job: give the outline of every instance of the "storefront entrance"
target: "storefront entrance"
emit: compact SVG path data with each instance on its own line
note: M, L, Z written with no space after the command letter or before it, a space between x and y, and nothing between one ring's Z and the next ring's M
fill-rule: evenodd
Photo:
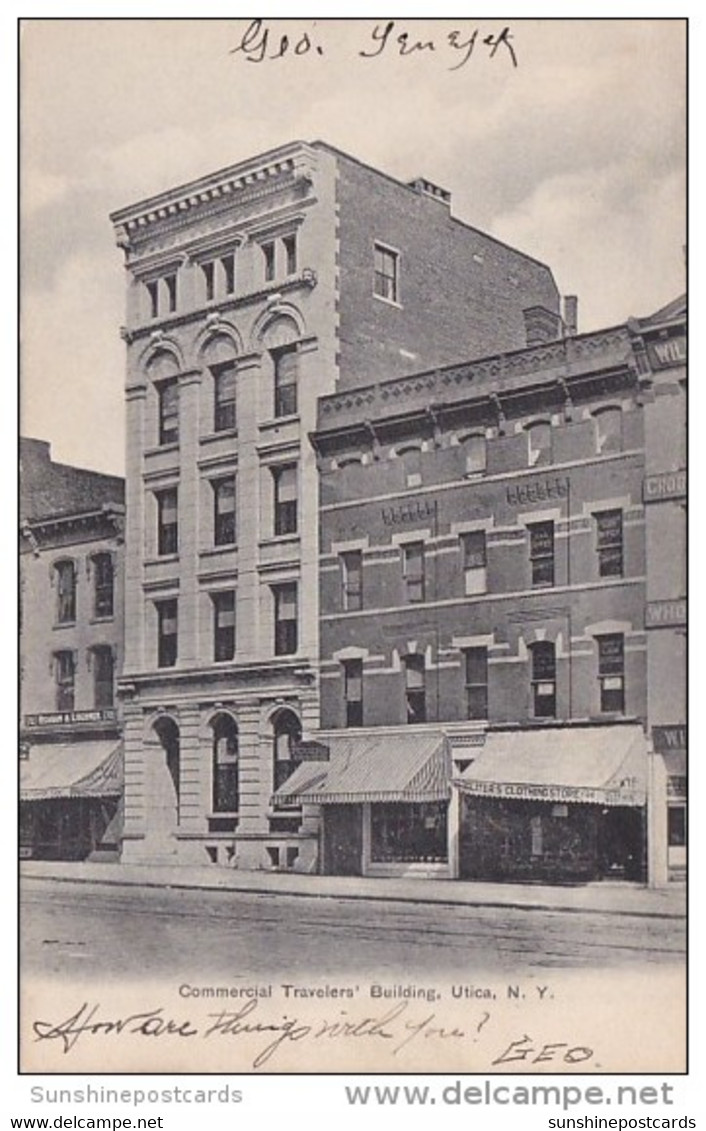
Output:
M331 804L323 807L323 870L326 875L363 875L363 805L347 804Z

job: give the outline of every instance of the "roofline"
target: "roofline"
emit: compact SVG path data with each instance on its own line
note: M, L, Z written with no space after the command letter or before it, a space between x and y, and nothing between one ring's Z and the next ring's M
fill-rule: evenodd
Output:
M322 149L332 153L376 174L418 196L420 195L411 185L327 142L321 138L309 143L312 148ZM449 211L449 219L467 230L479 235L537 265L546 270L555 286L558 294L560 293L550 266L531 255L507 243L493 235L464 221Z
M140 213L173 201L176 196L187 194L212 182L242 174L249 167L266 159L269 161L284 158L309 147L309 143L303 140L295 140L211 172L176 186L150 197L145 198L109 213L109 219L114 223L121 223Z

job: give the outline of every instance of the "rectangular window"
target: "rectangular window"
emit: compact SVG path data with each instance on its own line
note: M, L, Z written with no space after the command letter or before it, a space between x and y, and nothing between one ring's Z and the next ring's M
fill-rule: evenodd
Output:
M533 713L535 718L556 718L556 666L555 647L552 642L541 641L530 646L531 653L533 704Z
M214 432L233 431L236 426L236 368L234 362L228 362L220 366L212 368L214 380Z
M598 562L599 577L623 577L623 515L621 509L595 513Z
M297 414L298 408L297 402L298 360L298 355L296 347L287 347L272 352L274 367L274 414L276 418Z
M622 427L622 411L618 408L609 407L595 412L594 417L596 432L596 449L599 454L610 454L622 451L623 446Z
M406 544L402 549L403 570L405 585L406 599L408 603L419 603L425 600L424 583L424 544L420 542Z
M94 617L101 618L112 617L114 612L114 572L112 555L108 552L96 554L92 559L92 563L94 587Z
M598 671L600 690L600 708L602 712L624 713L625 709L624 637L622 634L611 634L597 637L598 647Z
M532 587L542 587L553 586L555 581L554 568L554 522L546 521L528 525L530 543L529 548Z
M343 600L342 604L345 611L357 611L363 608L362 591L362 551L349 551L341 555L342 585Z
M465 471L466 475L478 475L482 474L486 471L487 461L487 447L486 436L479 434L474 434L466 438L463 442L463 448L465 463Z
M73 711L75 704L75 657L73 651L62 651L55 654L56 706L57 711Z
M177 443L179 438L179 392L177 380L169 380L161 383L158 387L159 439L159 446Z
M204 279L205 287L205 297L206 301L210 301L214 298L215 290L215 265L213 261L209 261L201 264L201 268Z
M171 667L176 664L177 656L178 630L178 608L177 599L167 599L156 603L158 623L158 667Z
M467 715L467 719L488 719L488 649L484 647L475 647L464 650L465 682Z
M56 564L57 602L57 622L61 624L74 622L76 618L76 567L74 561L64 561Z
M235 655L236 633L235 610L235 591L223 591L212 594L214 635L214 661L231 661Z
M461 535L461 543L463 559L464 583L464 594L471 595L486 592L487 582L486 531L474 531Z
M272 587L274 601L275 627L275 655L286 655L296 653L298 644L297 637L297 583L286 583Z
M114 659L112 649L108 646L99 646L93 649L92 657L94 692L94 705L96 709L109 708L114 705Z
M150 305L150 317L153 319L157 318L159 313L159 284L156 279L145 284L148 293Z
M426 721L425 678L425 664L423 655L410 655L403 658L403 663L405 679L405 690L407 723L421 723Z
M275 244L272 242L268 242L261 245L264 262L264 277L266 282L274 281L275 275Z
M687 843L686 810L686 805L668 805L668 847L685 847Z
M177 274L171 274L164 277L164 282L167 294L167 300L168 310L171 314L177 310Z
M177 488L170 488L156 494L158 513L158 556L177 554L178 550L178 495Z
M214 502L214 546L234 545L236 541L236 484L235 475L212 482Z
M345 726L350 727L358 727L363 725L363 674L362 659L352 659L343 662L344 678L345 716Z
M382 245L376 243L374 247L374 294L396 304L399 300L399 257L398 253Z
M274 532L276 536L291 534L297 532L297 465L288 465L272 468L274 487Z
M282 241L285 253L286 269L287 276L295 275L297 268L297 244L295 235L284 236Z
M232 295L235 291L235 257L234 252L224 256L220 260L223 272L224 286L224 291L226 295Z
M528 460L529 466L542 466L552 463L552 440L551 425L546 422L539 422L527 427L528 445Z

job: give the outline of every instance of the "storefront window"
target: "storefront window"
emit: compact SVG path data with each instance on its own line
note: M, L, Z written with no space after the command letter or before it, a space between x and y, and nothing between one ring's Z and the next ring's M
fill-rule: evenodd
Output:
M686 846L686 808L684 805L670 805L668 808L668 843L669 847L682 847Z
M447 859L447 802L401 803L371 804L371 862L376 863L445 863Z

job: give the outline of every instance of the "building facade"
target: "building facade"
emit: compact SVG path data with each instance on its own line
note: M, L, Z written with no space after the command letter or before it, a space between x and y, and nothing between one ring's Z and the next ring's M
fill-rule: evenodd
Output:
M122 660L124 480L52 461L48 442L22 438L20 449L20 683L21 705L20 748L20 848L24 857L58 859L117 858L121 837L122 754L120 720L115 691Z
M549 269L453 218L448 193L421 178L407 186L323 144L296 142L119 211L111 216L127 273L127 469L126 654L121 690L125 715L125 860L208 862L247 868L316 869L318 821L310 808L271 801L303 755L305 737L319 725L318 648L318 473L307 435L315 428L317 399L338 389L366 410L356 391L372 371L394 378L473 353L516 348L530 335L555 335L559 319L559 297Z
M279 792L279 798L320 806L322 870L358 874L433 874L479 879L574 881L613 877L641 881L666 877L667 850L677 865L685 774L681 752L652 757L660 730L679 730L685 682L681 613L658 604L681 600L684 568L681 481L683 474L683 370L683 321L674 309L668 317L618 327L370 385L358 392L364 410L340 392L321 399L315 442L321 475L321 732L303 764ZM673 435L662 432L663 405L668 404ZM662 795L654 795L655 769L663 781Z

